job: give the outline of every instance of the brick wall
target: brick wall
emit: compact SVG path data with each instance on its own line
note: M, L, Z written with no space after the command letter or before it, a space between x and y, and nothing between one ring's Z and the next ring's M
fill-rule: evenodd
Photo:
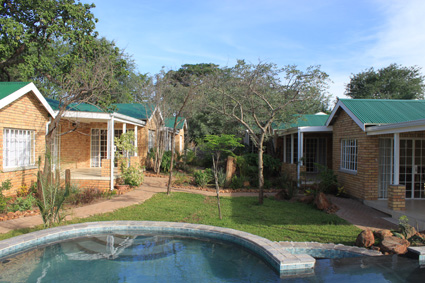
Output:
M30 186L32 182L36 181L37 165L30 169L22 170L18 169L13 171L3 168L3 133L5 128L29 130L35 130L35 154L36 162L41 156L41 161L44 162L45 146L45 132L46 124L49 119L49 115L41 103L34 94L30 92L6 106L0 109L0 156L1 170L6 172L0 173L0 183L10 178L12 182L12 190L4 192L4 195L15 195L17 190L23 185Z
M367 200L376 200L378 197L378 165L379 141L377 136L367 136L361 129L349 116L345 111L340 110L333 126L333 156L332 167L338 178L339 183L344 186L348 193L356 198ZM357 139L358 157L358 167L356 173L348 173L340 169L341 163L341 139Z

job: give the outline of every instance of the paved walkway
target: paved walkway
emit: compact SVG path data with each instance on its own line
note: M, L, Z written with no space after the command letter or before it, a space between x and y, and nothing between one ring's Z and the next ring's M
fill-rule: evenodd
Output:
M145 177L145 181L141 187L127 193L108 200L85 206L74 208L68 212L67 221L76 218L83 218L102 213L111 212L120 208L143 202L151 197L155 194L161 192L166 192L166 183L168 179L164 178L150 177ZM331 201L341 208L337 213L337 215L362 229L366 227L374 229L390 229L395 227L395 225L382 219L386 215L366 206L359 202L351 199L331 198ZM0 233L6 233L14 229L29 228L43 224L42 219L40 215L26 217L0 222ZM173 188L172 192L188 192L211 196L215 196L214 192L195 190L180 188ZM259 193L222 193L221 196L257 196ZM266 194L267 195L274 195L274 193Z
M386 214L376 210L363 204L357 200L346 198L339 198L332 196L330 198L331 202L338 206L340 209L335 213L340 217L346 220L361 229L366 229L368 228L373 230L388 229L394 229L398 226L384 219L390 217Z

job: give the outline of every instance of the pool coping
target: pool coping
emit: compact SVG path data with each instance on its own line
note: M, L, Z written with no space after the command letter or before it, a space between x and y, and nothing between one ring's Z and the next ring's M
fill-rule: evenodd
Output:
M163 233L171 233L182 236L203 237L221 240L237 244L247 249L256 254L272 266L272 268L282 276L288 276L313 273L315 263L315 259L311 256L306 254L292 254L278 243L256 235L234 229L198 224L193 224L177 222L145 221L105 221L103 222L91 222L57 227L38 231L22 235L12 238L6 240L0 241L0 258L16 253L48 244L68 239L102 233L132 233L136 232L145 233L150 233L154 232Z

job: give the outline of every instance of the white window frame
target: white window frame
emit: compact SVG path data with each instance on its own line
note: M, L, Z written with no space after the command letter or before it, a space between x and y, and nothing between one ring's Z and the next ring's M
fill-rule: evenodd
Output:
M357 173L358 165L358 146L357 139L342 139L341 142L341 159L340 170L343 171L351 173Z
M6 171L11 170L15 170L31 168L36 168L35 155L35 130L20 129L10 128L3 128L3 170Z

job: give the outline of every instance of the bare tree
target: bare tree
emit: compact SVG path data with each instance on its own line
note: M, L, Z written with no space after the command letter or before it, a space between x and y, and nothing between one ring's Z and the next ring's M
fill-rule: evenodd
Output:
M325 98L325 91L327 87L327 75L317 67L309 67L306 72L298 71L295 66L287 66L280 69L276 65L269 63L248 64L243 61L238 61L237 65L231 68L227 68L220 72L217 72L215 78L210 83L207 97L209 101L207 105L219 113L235 120L247 130L251 139L258 150L258 173L259 203L263 204L263 188L264 184L263 167L263 158L264 142L272 133L272 124L278 124L290 122L296 113L305 113L310 106Z
M86 61L86 60L74 65L68 73L62 76L55 78L47 75L48 79L53 82L58 86L56 96L58 99L58 111L53 120L49 123L48 130L45 139L47 152L44 165L44 171L47 175L51 170L51 165L49 160L50 156L50 151L54 138L57 134L57 130L64 114L67 110L71 110L82 103L86 103L97 104L101 103L108 104L108 93L114 82L114 65L110 58L106 55L96 56L94 60ZM60 134L63 135L74 131L79 127L77 122L72 130Z

